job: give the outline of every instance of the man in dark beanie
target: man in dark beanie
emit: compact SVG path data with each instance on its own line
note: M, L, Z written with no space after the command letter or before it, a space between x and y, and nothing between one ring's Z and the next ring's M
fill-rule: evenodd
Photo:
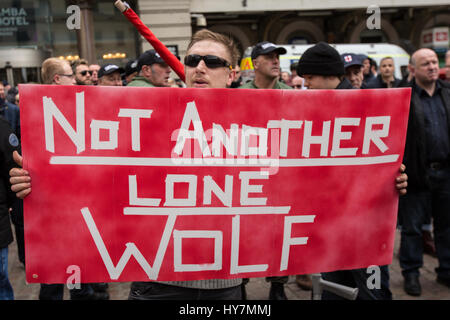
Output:
M328 44L324 42L320 42L304 52L299 61L297 68L297 74L305 79L305 86L309 89L352 89L354 88L344 75L344 64L338 52ZM366 300L388 300L392 299L392 295L389 289L389 273L387 265L380 267L381 279L380 288L368 289L367 280L373 274L364 268L360 269L329 272L322 274L323 279L332 282L351 287L357 287L359 291L357 299ZM401 174L396 181L396 188L400 194L406 194L406 174ZM325 291L322 296L322 300L339 299L337 295ZM404 172L404 166L402 165L400 171ZM399 182L401 179L405 184Z
M338 52L328 44L324 42L319 42L319 43L305 51L298 62L297 70L297 74L305 79L305 86L309 89L349 89L353 88L348 80L343 78L344 72L344 65Z

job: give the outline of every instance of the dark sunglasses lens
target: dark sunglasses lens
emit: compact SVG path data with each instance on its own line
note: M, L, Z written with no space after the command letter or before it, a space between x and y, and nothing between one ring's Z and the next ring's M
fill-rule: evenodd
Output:
M220 58L216 56L207 55L204 59L206 65L210 68L215 68L222 67L226 66L226 62Z
M195 55L189 55L185 57L185 65L192 67L196 67L200 62L202 60L203 60L208 68L214 68L225 67L229 64L226 61L216 56L210 55L205 56Z
M93 73L94 72L85 70L79 73L83 76L87 76L86 75L88 72L91 76Z
M199 63L202 57L199 55L189 55L185 57L185 65L192 67L196 67Z

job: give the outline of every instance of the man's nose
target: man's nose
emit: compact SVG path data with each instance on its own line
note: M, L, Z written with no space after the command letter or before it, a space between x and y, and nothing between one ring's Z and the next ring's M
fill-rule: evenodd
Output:
M207 67L204 61L202 59L197 66L196 69L197 70L202 71L202 72L206 70L207 68Z

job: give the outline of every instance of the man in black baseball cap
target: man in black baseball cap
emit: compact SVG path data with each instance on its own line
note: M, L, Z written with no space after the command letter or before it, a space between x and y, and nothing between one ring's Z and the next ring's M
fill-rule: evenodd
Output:
M99 70L98 75L98 85L103 86L122 86L121 74L124 72L124 69L116 65L112 64L107 64L102 66Z
M148 50L139 56L137 66L138 75L133 78L133 80L126 86L153 87L168 87L169 85L168 81L171 70L167 63L164 61L156 51L152 49L153 50Z
M251 89L291 89L293 88L279 81L280 73L280 64L279 55L288 52L282 47L278 47L274 44L266 41L264 41L255 45L252 51L251 56L255 74L254 80L247 83L238 88ZM288 276L283 276L279 277L266 277L266 281L271 282L269 297L270 300L286 300L287 298L284 289L284 285L288 280Z
M239 88L258 89L256 88L265 89L293 89L280 81L279 82L280 70L280 64L279 55L287 52L285 48L279 47L272 43L266 41L256 44L252 51L251 55L255 76L254 80L243 85Z
M354 88L360 89L363 85L363 81L364 77L363 72L363 63L362 56L357 54L349 53L345 53L341 55L341 57L344 64L345 76Z
M137 59L135 60L131 60L126 64L124 69L125 69L124 73L122 75L123 80L123 84L126 85L131 82L134 77L137 76L138 72L137 65L138 64L138 60Z

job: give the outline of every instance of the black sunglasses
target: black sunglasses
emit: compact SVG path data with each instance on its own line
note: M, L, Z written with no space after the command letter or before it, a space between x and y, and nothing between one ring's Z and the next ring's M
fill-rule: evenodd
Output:
M191 55L186 56L184 60L185 65L191 67L197 67L201 60L203 60L205 64L208 68L214 68L227 67L231 69L232 71L232 67L230 63L229 63L225 60L219 57L213 55L209 55L203 56L195 54L191 54Z
M86 76L87 73L89 73L92 77L93 71L83 70L85 71L81 71L80 73L82 76Z

